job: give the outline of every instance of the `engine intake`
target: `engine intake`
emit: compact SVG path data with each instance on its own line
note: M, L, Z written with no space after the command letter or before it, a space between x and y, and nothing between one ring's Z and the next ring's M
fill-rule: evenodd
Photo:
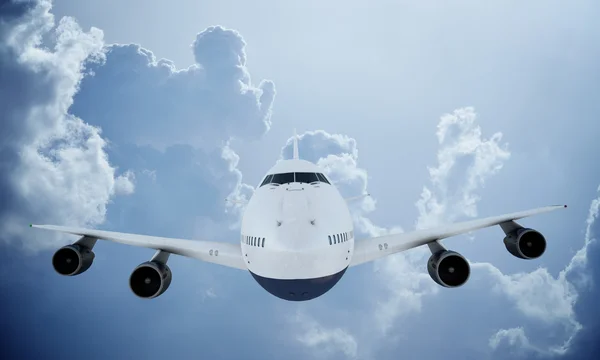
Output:
M438 284L444 287L450 288L462 286L466 283L470 275L470 266L467 260L461 255L453 251L443 250L431 255L428 261L428 271L432 279Z
M148 261L135 268L130 277L130 287L134 294L142 298L151 299L159 296L167 290L172 280L172 274L169 267L165 264L154 261Z
M507 250L515 257L523 259L534 259L540 257L546 251L546 241L544 236L538 231L528 228L520 228L513 231L506 236L503 241Z
M95 257L94 251L84 246L77 244L65 246L56 251L52 259L52 264L56 272L61 275L70 276L78 275L84 272L90 268Z

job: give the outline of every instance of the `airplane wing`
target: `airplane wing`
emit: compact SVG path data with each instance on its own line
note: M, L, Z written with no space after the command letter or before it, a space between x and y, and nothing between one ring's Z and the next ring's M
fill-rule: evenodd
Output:
M149 248L196 259L229 267L244 270L248 270L243 260L240 244L236 244L206 241L200 241L170 238L158 237L143 235L88 229L67 227L51 225L36 225L32 224L31 227L55 231L98 239L112 241L118 243L135 246Z
M548 212L567 207L566 205L556 205L502 215L473 220L436 227L431 229L417 230L412 232L386 235L363 240L356 240L354 254L351 262L350 267L372 261L389 255L407 250L424 245L442 239L470 232L476 230L516 220L523 218Z

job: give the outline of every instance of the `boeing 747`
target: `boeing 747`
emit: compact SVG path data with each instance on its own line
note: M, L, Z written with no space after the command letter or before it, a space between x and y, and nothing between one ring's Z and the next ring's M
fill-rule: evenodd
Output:
M546 239L539 231L519 225L515 220L567 207L557 205L440 226L434 228L362 239L356 239L348 203L358 197L344 199L334 184L316 164L299 159L297 136L293 136L293 159L279 161L271 168L260 182L246 206L237 243L228 243L199 240L190 240L51 225L30 225L35 228L51 230L80 236L77 241L56 251L52 259L53 268L61 275L72 276L81 274L90 268L95 256L93 250L97 240L106 240L124 244L154 249L156 253L150 260L137 266L130 275L129 284L133 293L139 297L149 299L158 297L167 290L171 282L172 274L167 262L171 254L189 257L249 272L259 285L276 297L291 301L304 301L314 299L330 291L340 280L348 268L421 246L428 246L431 252L427 265L430 276L440 286L452 288L465 284L470 276L470 264L460 253L446 249L440 242L442 239L498 225L505 234L503 242L509 253L520 259L536 259L546 251Z

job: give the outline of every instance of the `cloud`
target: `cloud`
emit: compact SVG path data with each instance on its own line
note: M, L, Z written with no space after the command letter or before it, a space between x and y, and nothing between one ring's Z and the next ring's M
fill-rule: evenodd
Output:
M476 121L477 116L472 106L454 110L451 114L446 114L441 117L437 127L437 137L440 148L437 153L438 166L428 168L431 184L423 188L420 199L416 203L418 214L416 229L429 228L456 221L464 217L473 217L477 215L477 203L480 199L478 192L485 185L485 180L499 171L510 156L506 143L502 143L502 133L496 133L486 139ZM425 257L430 255L428 249L422 248L399 254L383 259L376 265L381 277L387 279L387 296L379 301L376 313L379 320L380 329L385 333L390 331L398 317L421 310L423 296L438 294L439 286L433 282L424 268Z
M270 127L271 111L275 94L274 84L266 79L257 87L252 85L246 64L245 42L237 31L217 26L208 28L197 35L192 47L197 63L185 69L177 69L173 63L166 59L157 60L151 51L134 44L105 46L102 59L86 63L89 75L84 78L72 108L73 113L102 128L110 144L108 152L113 162L120 167L130 169L138 180L138 186L135 196L114 202L119 215L108 216L113 226L126 226L131 231L158 231L166 236L181 236L208 239L234 240L238 237L229 230L238 226L243 207L233 203L225 203L225 198L249 199L254 187L243 183L241 173L237 168L239 157L229 145L232 138L251 140L262 136Z
M255 139L268 131L275 92L274 84L267 80L253 87L246 65L245 42L238 32L218 26L208 28L197 35L191 47L198 63L179 71L170 60L157 60L151 51L134 44L104 46L102 31L94 28L85 33L72 18L62 18L55 29L49 1L25 2L11 1L2 5L0 16L2 32L0 73L5 81L0 85L2 120L0 165L4 171L0 179L3 206L0 210L0 225L6 242L25 239L23 232L30 222L56 223L77 226L96 226L105 222L108 206L115 210L108 214L109 223L140 229L143 218L158 229L161 222L149 219L173 219L177 213L188 223L204 223L211 217L222 227L233 227L241 209L237 206L224 206L224 197L247 198L253 192L252 187L242 183L242 175L236 167L240 157L227 145L232 138ZM26 247L33 249L55 248L64 242L63 236L44 232L44 241L26 241ZM196 236L211 236L197 226L190 225ZM181 222L172 221L166 229L181 228ZM233 226L225 217L226 212L234 213ZM52 51L46 45L53 40ZM170 209L164 206L177 201Z
M495 289L503 293L514 301L521 312L528 317L538 320L551 329L558 325L563 328L562 339L558 339L547 347L539 348L537 352L549 357L555 355L566 355L570 356L573 351L581 353L581 349L571 349L572 345L577 342L576 338L584 327L577 318L576 306L581 293L590 292L593 288L593 279L589 268L588 257L590 250L594 251L597 246L593 230L600 211L600 196L591 202L588 213L584 237L584 243L581 249L577 251L565 268L554 278L546 268L540 268L530 273L522 273L511 275L504 275L489 264L479 264L475 265L487 269L497 282ZM506 330L499 330L492 339L500 339L511 335ZM590 318L587 309L592 307L584 307L583 318ZM589 324L592 328L597 327L598 322L593 321ZM509 343L513 346L518 346L518 343ZM521 327L524 336L524 331Z
M496 174L510 157L506 142L502 144L502 133L498 132L493 134L490 138L483 138L481 128L476 122L476 114L472 106L455 110L452 114L446 114L442 116L437 127L437 136L440 147L437 154L438 167L428 168L433 190L425 186L417 205L419 215L416 228L428 228L445 223L453 222L460 217L466 216L471 217L477 216L477 202L481 199L477 193L484 185L487 178Z
M49 12L51 6L50 1L4 1L0 8L0 85L0 172L0 231L5 242L23 241L22 246L31 250L57 246L63 239L50 233L43 242L24 241L28 222L64 222L74 225L96 225L103 221L108 203L118 194L131 194L134 190L133 178L129 172L118 176L116 168L109 163L105 149L106 143L100 134L100 130L68 112L83 75L82 67L86 59L98 57L103 45L103 33L94 28L84 33L72 18L62 18L55 29L54 17ZM42 46L42 37L50 38L51 46Z
M216 26L200 32L191 46L197 63L185 69L177 69L171 61L163 59L157 60L151 51L135 44L115 44L105 47L102 58L86 63L89 74L81 84L81 90L76 96L72 111L77 115L85 114L85 118L89 123L101 126L106 137L116 144L131 143L163 148L175 144L187 144L210 151L225 146L232 137L244 139L258 139L270 128L272 108L275 95L275 87L271 81L264 80L257 86L253 85L246 65L245 42L237 31Z
M515 359L532 359L539 355L543 351L531 345L522 327L499 330L495 335L491 337L489 343L490 347L496 351L496 354L502 354L500 358L504 359L508 358Z
M358 158L358 150L356 140L346 135L336 134L330 134L322 130L307 131L307 132L298 135L298 147L300 158L311 162L316 163L328 155L347 155L356 161ZM291 159L293 155L293 136L287 140L287 141L280 154L280 159Z
M27 229L28 221L102 227L112 230L237 242L239 233L230 230L237 222L240 209L225 206L225 197L248 197L254 189L244 183L237 165L240 158L228 145L232 138L257 139L268 130L275 91L271 81L253 87L246 67L239 33L215 26L199 34L193 48L203 63L178 71L169 60L155 60L151 52L137 45L104 45L101 30L82 31L72 19L64 18L55 30L49 1L1 3L0 12L0 109L0 167L0 230L15 239L21 228L29 231L27 238L38 237L38 242L26 242L39 249L56 248L66 240L47 241L51 233ZM80 277L72 278L82 290L73 292L73 282L65 283L48 269L48 253L28 257L5 245L0 272L7 280L0 283L5 319L13 332L8 353L14 348L20 357L35 358L38 352L60 357L63 353L93 349L97 357L147 357L182 356L196 350L188 335L208 340L202 351L210 358L222 354L222 343L216 340L232 335L242 340L242 346L229 350L233 357L243 357L249 345L271 341L272 332L255 332L243 326L229 327L245 310L231 304L239 293L262 290L241 272L180 257L171 257L169 263L175 275L169 291L151 304L140 304L127 288L126 279L135 264L149 259L153 251L102 242L97 245L94 267ZM148 333L144 320L152 307L156 326L170 334L177 350L158 347L149 352L142 342L160 343L165 334ZM85 340L65 347L62 329L105 339L102 346ZM32 344L23 347L21 334L32 328L41 333ZM223 62L228 68L219 67L219 56L228 56L227 49L240 56L237 62ZM120 347L124 334L140 333L139 340ZM42 297L44 304L33 304ZM30 311L21 311L26 303ZM80 321L84 311L87 321ZM271 349L257 349L268 354Z
M341 353L347 358L356 358L358 345L354 337L345 330L339 327L327 328L322 325L309 316L298 311L295 316L291 320L300 327L297 339L300 343L312 349L316 350L314 353L317 358L324 358Z
M107 226L113 230L124 229L128 231L158 234L175 237L190 237L209 240L237 241L237 235L228 230L238 222L241 209L225 201L226 198L241 198L250 196L252 188L242 183L242 173L236 168L239 157L228 147L206 151L186 144L172 145L163 150L147 145L124 144L114 146L110 151L111 157L115 163L128 168L136 177L136 192L132 195L114 202L107 218L108 222Z

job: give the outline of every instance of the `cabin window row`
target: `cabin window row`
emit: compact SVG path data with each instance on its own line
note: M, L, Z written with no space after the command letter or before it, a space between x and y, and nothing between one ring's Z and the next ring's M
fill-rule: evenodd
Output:
M346 242L352 238L352 233L345 232L340 234L330 235L328 236L329 240L329 245L337 244L339 243Z
M261 187L268 184L276 184L278 185L296 182L301 183L309 183L322 182L330 184L326 177L321 173L301 172L288 172L290 173L271 174L266 176L260 186Z
M263 236L263 238L251 236L243 236L243 241L246 244L251 246L262 247L264 248L265 243L265 239Z

